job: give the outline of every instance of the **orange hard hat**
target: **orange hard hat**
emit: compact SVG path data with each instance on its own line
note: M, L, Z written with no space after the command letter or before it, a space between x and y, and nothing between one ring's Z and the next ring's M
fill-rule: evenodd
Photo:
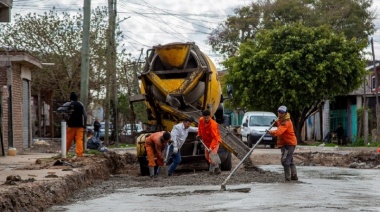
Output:
M378 153L380 153L380 146L377 150Z

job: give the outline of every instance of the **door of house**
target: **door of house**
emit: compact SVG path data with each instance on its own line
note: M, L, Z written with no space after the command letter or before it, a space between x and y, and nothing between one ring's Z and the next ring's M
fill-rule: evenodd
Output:
M348 116L347 114L347 110L333 110L335 111L330 111L330 130L333 131L336 129L337 129L339 123L341 123L343 128L344 128L344 135L346 138L347 134L347 125L348 127L347 120Z

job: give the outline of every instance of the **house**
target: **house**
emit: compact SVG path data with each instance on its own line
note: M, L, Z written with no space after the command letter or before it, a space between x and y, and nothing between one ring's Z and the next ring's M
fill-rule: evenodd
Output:
M363 81L363 84L356 90L346 95L337 96L332 99L326 101L322 107L321 110L310 116L304 126L305 130L305 140L322 140L327 133L337 128L338 123L341 123L345 131L346 142L351 143L356 141L358 137L361 137L363 133L362 124L359 116L358 118L358 109L361 109L364 105L364 98L368 103L369 113L368 115L370 120L368 124L370 130L376 128L376 123L371 122L371 120L376 120L375 107L376 109L376 83L372 61L367 64L366 70L370 72ZM377 62L375 66L376 68L378 76L380 72L380 66Z
M23 51L13 50L5 51L0 49L0 107L1 111L0 122L0 129L1 149L4 156L4 151L11 147L16 148L18 153L23 154L24 150L31 147L32 137L31 108L31 72L42 67L42 62L31 55Z

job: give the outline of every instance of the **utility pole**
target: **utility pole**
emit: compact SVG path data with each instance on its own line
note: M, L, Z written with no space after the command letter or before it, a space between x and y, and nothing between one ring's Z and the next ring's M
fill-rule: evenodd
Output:
M89 36L90 30L91 8L91 0L84 0L84 10L83 8L84 15L83 26L82 47L81 69L81 85L80 100L86 108L88 104L88 95L89 73Z
M85 109L87 110L88 100L88 95L89 73L89 42L91 11L91 0L84 0L84 6L83 10L84 14L83 26L82 47L81 69L81 85L80 100L83 104ZM85 151L87 149L86 140L87 142L87 137L84 133L83 138L83 145ZM84 122L85 126L88 124Z
M108 0L108 4L109 24L107 34L107 53L106 57L107 67L106 73L107 71L106 86L107 84L106 97L105 126L105 144L109 144L109 126L111 107L110 103L112 95L115 98L112 94L113 89L112 85L116 80L116 66L116 61L115 32L116 10L116 0ZM113 120L115 124L118 120ZM113 130L117 130L117 126L113 126L116 128ZM116 99L118 94L113 94L116 95ZM116 106L116 101L115 104Z
M378 75L376 68L376 64L374 48L373 39L371 36L372 57L373 55L373 71L375 75L375 80L376 82L375 87L376 105L376 118L377 122L376 133L377 135L375 136L379 136L380 134L380 109L378 93L379 82Z
M116 21L116 16L117 12L116 7L117 0L113 0L113 14L112 25L113 29L111 35L112 33L112 52L113 78L113 87L114 107L114 130L115 142L117 146L119 145L118 130L118 88L117 77L116 58L116 43L115 39Z

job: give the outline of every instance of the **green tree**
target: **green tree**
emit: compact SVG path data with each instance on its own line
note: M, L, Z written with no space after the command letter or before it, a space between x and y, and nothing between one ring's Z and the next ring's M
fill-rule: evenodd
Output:
M304 122L309 115L317 110L323 101L337 95L346 93L358 88L362 81L365 71L365 61L359 52L367 45L365 41L359 41L354 39L347 40L344 35L335 33L327 26L312 28L306 27L298 23L270 30L263 30L258 33L255 40L248 40L240 46L239 55L230 58L223 64L230 70L224 77L224 84L231 84L234 88L231 104L236 107L244 107L251 109L275 111L279 105L285 105L289 108L295 127L298 140L301 141L301 130Z
M300 22L309 27L317 27L321 25L328 25L337 33L343 33L348 39L356 37L359 40L366 40L368 36L374 33L375 28L373 22L374 14L370 9L372 0L274 0L261 0L263 1L254 2L247 6L235 9L235 15L229 17L214 29L208 38L208 43L212 46L213 50L221 53L228 57L234 55L237 51L240 44L245 42L249 39L255 39L257 33L263 29L270 29L289 24Z
M0 30L0 46L24 50L30 52L37 57L43 62L55 63L55 66L45 66L40 70L32 72L32 89L35 91L39 90L44 91L53 91L53 97L55 101L59 102L67 100L71 91L80 91L81 54L82 40L83 18L81 10L75 15L71 15L65 12L59 13L53 10L41 15L30 13L24 16L16 14L12 23L4 24ZM90 33L90 63L89 84L90 98L88 102L101 99L105 91L106 87L105 82L107 66L105 62L106 48L107 17L108 15L106 7L98 7L92 10ZM117 40L121 39L123 35L118 31L117 36ZM119 57L126 56L125 51L119 52Z

